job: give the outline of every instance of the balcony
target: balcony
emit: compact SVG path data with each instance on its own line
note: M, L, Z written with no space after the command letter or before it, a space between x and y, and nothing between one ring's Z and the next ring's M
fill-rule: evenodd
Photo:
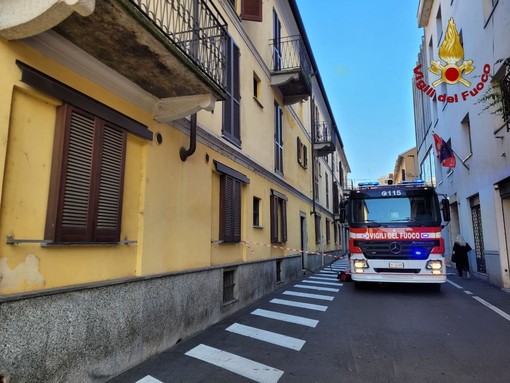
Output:
M335 151L335 144L333 132L333 128L331 123L325 122L317 122L315 125L315 129L312 136L313 142L313 148L318 156L327 156Z
M290 105L299 102L308 98L311 94L311 86L312 66L304 44L302 40L299 36L292 36L284 38L273 39L270 44L272 51L271 78L271 85L279 89L284 97L284 105Z
M78 0L72 3L86 4L88 8L84 10L57 0L45 0L52 5L45 10L34 9L33 13L27 15L31 0L21 0L9 9L11 15L3 24L0 17L0 38L15 39L34 36L50 29L159 99L160 103L155 106L155 113L160 115L160 120L170 120L184 117L204 108L213 108L215 100L224 98L226 75L227 25L219 12L209 0ZM13 15L20 20L12 24Z

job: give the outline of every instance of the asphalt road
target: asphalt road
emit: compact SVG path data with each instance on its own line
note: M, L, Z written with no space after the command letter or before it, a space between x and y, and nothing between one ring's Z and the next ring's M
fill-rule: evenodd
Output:
M425 286L415 285L376 285L359 290L350 282L339 283L334 272L327 268L320 272L304 277L302 281L290 284L237 314L115 378L109 383L196 383L265 382L269 383L304 382L492 382L510 382L510 294L475 278L463 280L452 273L439 293L432 291ZM345 267L341 260L334 267Z

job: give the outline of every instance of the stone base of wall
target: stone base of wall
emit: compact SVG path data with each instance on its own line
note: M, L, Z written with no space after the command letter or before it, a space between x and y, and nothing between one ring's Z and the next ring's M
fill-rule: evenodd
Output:
M245 307L273 291L283 284L288 283L300 277L303 273L300 256L281 257L281 283L276 280L276 260L272 260L228 266L235 269L235 301L223 304L223 267L120 281L108 284L84 286L15 297L0 297L0 375L10 375L12 382L20 383L25 382L103 382L154 355L163 351ZM313 262L317 269L324 263L318 255ZM334 258L325 257L324 261L329 264Z

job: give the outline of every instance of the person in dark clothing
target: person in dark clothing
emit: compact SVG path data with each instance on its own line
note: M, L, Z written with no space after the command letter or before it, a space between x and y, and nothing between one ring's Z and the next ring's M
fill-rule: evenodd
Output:
M459 234L454 244L453 249L452 258L452 262L455 262L459 277L463 277L464 270L466 272L466 276L469 280L470 276L470 271L468 257L468 253L471 249L470 245L466 242L464 238Z

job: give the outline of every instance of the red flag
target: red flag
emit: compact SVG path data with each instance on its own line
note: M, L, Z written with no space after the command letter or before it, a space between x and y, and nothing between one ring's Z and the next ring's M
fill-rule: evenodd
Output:
M454 168L456 165L456 159L452 149L448 145L441 137L434 133L433 136L436 150L437 154L442 166L447 167Z

